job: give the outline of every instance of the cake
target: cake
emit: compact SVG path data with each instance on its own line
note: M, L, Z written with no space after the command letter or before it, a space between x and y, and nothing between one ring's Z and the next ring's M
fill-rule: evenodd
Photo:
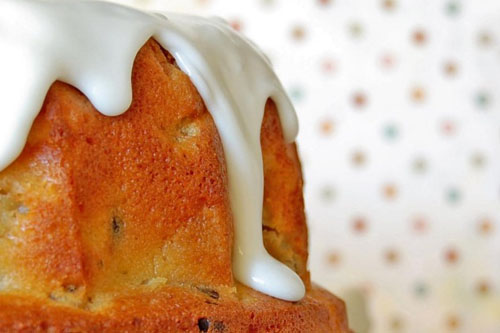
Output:
M0 331L169 332L348 332L344 302L312 283L307 268L307 230L302 193L301 167L293 141L296 130L294 111L266 58L253 45L220 21L170 14L151 14L107 3L76 1L5 0L0 6L0 34L0 69L5 74L0 80L0 88L10 92L0 100L0 139ZM93 32L110 22L114 24L97 37ZM51 35L46 45L40 45L39 35ZM18 34L8 29L15 22Z

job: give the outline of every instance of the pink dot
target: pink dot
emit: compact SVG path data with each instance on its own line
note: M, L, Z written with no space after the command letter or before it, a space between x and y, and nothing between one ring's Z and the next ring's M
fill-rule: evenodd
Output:
M381 66L387 69L393 68L395 66L396 62L396 60L394 56L390 54L384 54L380 59Z
M456 132L456 125L454 121L450 120L444 120L441 124L441 130L444 135L450 136L455 134Z
M336 71L337 67L337 66L334 60L330 59L324 59L321 63L321 68L324 73L330 74Z
M243 28L243 24L240 20L236 19L234 19L230 21L230 26L235 30L241 32Z
M424 233L428 228L428 223L425 218L421 217L416 217L413 222L413 228L416 232L420 233Z

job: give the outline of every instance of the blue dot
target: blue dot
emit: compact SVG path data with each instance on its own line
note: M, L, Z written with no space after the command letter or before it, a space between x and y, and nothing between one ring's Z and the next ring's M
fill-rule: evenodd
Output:
M446 192L446 197L447 201L451 204L455 204L459 202L461 200L462 196L460 191L456 188L449 188Z

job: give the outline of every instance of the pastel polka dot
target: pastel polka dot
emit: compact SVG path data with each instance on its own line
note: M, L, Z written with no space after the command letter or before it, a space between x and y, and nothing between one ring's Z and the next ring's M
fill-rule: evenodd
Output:
M410 94L411 100L415 103L416 103L420 104L424 102L426 98L426 90L421 86L417 86L419 85L412 87Z
M444 256L445 263L446 263L450 265L456 264L459 261L460 257L459 253L458 252L455 248L449 248L445 251Z
M457 76L457 75L459 71L459 67L457 63L451 60L447 61L446 61L443 66L443 71L446 77L452 78L453 77Z
M387 264L393 265L399 262L400 260L400 256L399 252L395 249L386 249L384 253L384 258Z
M389 53L386 53L382 55L380 59L380 64L382 68L387 69L393 69L395 66L397 61L395 56L394 55Z
M395 316L391 318L389 324L389 329L394 332L398 332L404 329L404 323L403 319L398 316Z
M364 108L367 104L367 97L365 93L361 91L358 91L354 93L351 98L353 106L358 109L360 109Z
M381 3L383 9L387 11L392 11L396 8L397 4L397 1L395 0L382 0Z
M338 266L341 262L341 257L340 253L336 251L333 251L329 253L327 257L327 264L330 266Z
M336 61L330 58L326 58L322 60L321 65L321 71L326 74L332 74L336 71L337 67Z
M320 133L324 136L329 136L334 132L335 128L335 122L330 118L325 118L321 120L319 125L320 131Z
M419 298L423 298L427 296L429 292L429 288L427 284L423 282L420 281L415 284L414 289L415 296Z
M443 135L447 136L451 136L455 134L456 134L457 129L457 125L453 120L449 119L446 119L441 122L441 131Z
M494 226L492 221L488 218L481 218L483 219L479 220L478 227L478 231L481 235L486 236L490 235L492 234L494 230Z
M460 318L456 315L449 315L446 320L446 326L448 329L455 330L459 329L459 328L461 324Z
M384 126L383 130L383 134L386 140L387 139L389 141L394 141L399 137L400 133L399 128L394 124L388 124Z
M318 4L322 6L328 6L332 4L333 4L334 0L317 0Z
M392 200L393 200L397 197L398 193L398 189L396 185L391 183L386 183L388 184L383 185L382 190L383 197L387 200L391 201Z
M296 24L298 25L293 26L291 31L291 35L293 40L299 42L305 39L306 37L306 30L304 26L302 25L300 25Z
M470 160L472 167L476 169L481 169L485 167L487 160L486 162L486 158L484 154L480 152L476 152L471 155Z
M493 42L493 38L492 34L488 31L481 31L478 33L477 40L479 45L483 47L489 47Z
M476 293L480 295L481 296L486 296L490 294L492 288L490 282L486 280L481 280L476 283Z
M296 102L299 102L303 100L304 98L305 93L302 87L300 86L292 86L289 91L289 94L292 99Z
M270 6L274 5L276 1L274 0L260 0L261 4L265 6Z
M457 204L461 201L462 197L462 193L461 192L458 188L454 187L451 187L446 190L445 195L446 199L448 203L453 205Z
M415 233L421 234L425 233L428 229L429 228L429 224L427 220L424 217L418 216L414 218L412 222L412 226Z
M419 157L414 158L411 164L411 166L413 173L418 174L422 174L426 172L428 168L428 161L423 157L417 156Z
M491 101L491 98L489 93L485 91L480 91L476 94L475 98L475 102L479 109L487 109Z
M324 185L321 189L320 192L320 196L322 201L326 202L330 202L334 200L336 195L335 190L332 186L328 185Z
M460 2L455 0L453 1L448 1L445 8L446 12L446 14L452 17L457 15L460 13L461 7Z
M232 28L237 31L241 32L243 29L243 22L241 20L237 19L234 19L229 22Z
M358 216L353 219L351 223L352 225L353 232L356 234L360 234L365 233L368 227L368 224L365 218L361 217Z
M427 43L428 37L427 33L424 29L420 28L417 28L412 32L411 39L414 45L419 46L423 46Z
M367 162L367 158L366 153L361 150L355 150L354 152L353 150L351 157L351 161L352 165L356 167L360 167L364 166Z
M348 26L348 30L351 37L355 38L359 38L363 36L364 32L364 28L362 24L358 22L351 22Z

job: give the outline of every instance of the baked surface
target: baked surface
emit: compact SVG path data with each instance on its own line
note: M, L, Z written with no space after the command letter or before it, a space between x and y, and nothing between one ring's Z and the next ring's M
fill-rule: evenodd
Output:
M307 297L298 303L282 302L236 284L231 273L232 226L223 149L215 126L201 98L187 76L177 68L171 56L151 39L138 53L132 74L133 102L127 113L117 117L106 117L97 112L85 97L71 86L56 81L48 91L44 105L34 123L21 156L0 174L0 330L19 331L73 329L87 331L119 330L124 331L241 331L348 331L343 302L310 284L307 268L307 230L304 214L301 171L295 145L284 143L276 108L270 100L267 104L261 134L265 176L264 219L264 241L268 252L300 274L308 290Z

